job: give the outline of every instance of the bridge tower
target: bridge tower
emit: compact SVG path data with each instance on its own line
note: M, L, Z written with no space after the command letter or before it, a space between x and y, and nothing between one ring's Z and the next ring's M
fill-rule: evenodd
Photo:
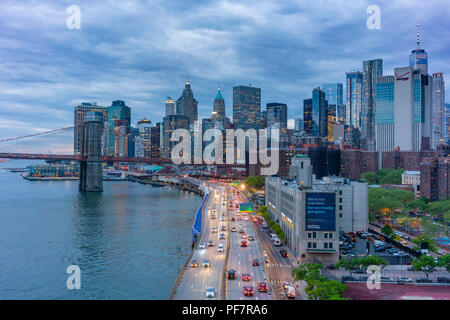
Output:
M102 156L102 138L104 122L103 114L100 112L86 112L82 130L80 170L79 189L82 191L99 192L103 192L103 176L102 167L103 163Z

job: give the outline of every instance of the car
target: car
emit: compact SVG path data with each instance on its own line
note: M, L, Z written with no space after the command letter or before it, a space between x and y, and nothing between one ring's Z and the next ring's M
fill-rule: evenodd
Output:
M239 215L237 218L238 221L241 221L242 219Z
M226 226L224 225L221 226L221 231L226 231Z
M342 276L341 278L341 282L354 282L358 281L357 279L351 276Z
M365 274L366 272L367 271L363 268L361 269L355 270L354 273L359 274Z
M215 215L213 214L211 214L211 219L216 219Z
M221 233L219 236L220 241L221 240L224 240L225 238L225 234Z
M242 239L246 239L247 237L247 235L246 234L242 234L241 237Z
M251 279L251 278L250 274L244 273L246 274L242 274L242 280L245 281L250 281Z
M209 247L213 247L214 245L214 241L213 240L209 240L207 244L208 244Z
M201 243L203 244L199 244L199 247L198 245L199 249L205 249L205 244Z
M359 281L363 281L366 282L367 281L369 277L367 276L360 276L359 279Z
M246 241L242 241L241 243L241 247L247 247L247 242Z
M237 231L236 227L232 227L231 230L232 232L236 232Z
M390 283L390 282L394 282L394 280L389 277L383 276L381 276L380 279L381 282Z
M437 282L440 283L450 283L450 278L446 277L437 277Z
M240 229L239 232L241 234L245 233L245 230L244 229Z
M239 224L238 227L242 229L243 227L244 229L244 225L243 224Z
M252 262L252 266L259 266L260 264L260 263L259 259L253 259Z
M404 283L411 283L414 281L410 278L406 277L400 277L397 279L397 283L401 284Z
M377 252L385 251L386 250L386 246L382 245L381 245L377 247L375 247L374 251Z
M205 297L208 298L214 298L215 296L215 291L213 287L208 287L206 290Z
M225 221L225 217L223 215L220 219L220 221Z
M282 257L286 258L290 257L289 256L288 252L284 249L283 249L279 250L279 251Z
M266 292L268 291L268 287L266 283L264 282L259 282L257 285L259 293L260 292Z
M207 259L205 259L203 263L203 267L210 267L211 265L210 261Z
M222 243L221 242L218 246L217 252L218 251L219 252L223 252L224 251L224 247Z
M211 233L217 233L217 229L218 228L214 227L211 229Z
M236 271L234 270L228 270L227 273L227 279L233 280L236 279Z
M236 220L235 217L231 217L230 220L231 221L235 221Z
M246 286L243 288L243 292L244 296L253 296L254 292L253 289L254 288L250 286Z
M432 283L434 282L430 279L424 278L418 278L417 280L416 278L416 283Z
M254 241L254 237L251 235L249 236L248 237L249 242L250 241Z
M195 268L199 266L199 264L197 260L192 260L191 263L191 268Z

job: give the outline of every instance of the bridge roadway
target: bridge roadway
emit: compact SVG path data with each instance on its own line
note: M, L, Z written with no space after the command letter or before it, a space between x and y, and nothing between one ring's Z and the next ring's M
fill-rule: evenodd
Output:
M266 280L262 250L256 238L256 230L251 220L230 221L232 217L237 218L235 205L238 201L238 196L233 196L231 188L227 186L207 183L211 195L205 205L205 209L202 234L198 244L205 244L204 250L196 246L179 282L176 286L173 299L184 300L201 300L205 299L216 300L220 299L239 300L256 300L273 299L268 292L258 292L257 283ZM241 247L241 236L239 232L239 224L242 224L248 235L254 235L255 241L247 241L248 247ZM244 297L243 291L244 286L252 286L254 290L254 297ZM236 280L227 280L224 271L232 269L236 271ZM215 293L215 298L206 298L206 287L214 287ZM242 273L249 273L252 281L246 282L242 281ZM252 261L255 257L261 261L260 266L252 266ZM225 252L217 252L218 243L223 243ZM204 258L211 262L211 267L203 267ZM199 266L195 268L191 267L191 263L194 259L198 262ZM214 240L214 247L207 246L208 240ZM221 233L225 234L225 240L218 239ZM214 220L211 216L213 210L217 210ZM231 227L237 227L237 232L231 232ZM220 231L222 225L226 226L226 231ZM211 233L212 228L217 228L217 233ZM229 209L230 199L234 207ZM227 250L229 250L229 258L226 262ZM226 247L230 236L230 247ZM224 290L226 295L220 295Z

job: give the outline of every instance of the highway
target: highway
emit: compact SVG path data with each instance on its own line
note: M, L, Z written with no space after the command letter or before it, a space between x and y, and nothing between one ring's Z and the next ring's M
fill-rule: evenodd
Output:
M211 192L205 205L205 210L202 223L202 233L198 243L206 245L204 249L199 248L199 246L195 246L192 258L188 263L187 266L175 292L174 299L183 300L200 300L205 299L218 300L221 287L221 283L227 247L227 240L219 240L219 235L226 232L220 232L220 226L224 224L228 227L228 222L225 217L225 221L220 221L220 217L224 212L226 216L226 206L222 206L223 194L220 187L211 184L207 186ZM214 287L215 297L206 298L206 287ZM203 267L203 263L206 258L211 262L211 267ZM218 252L217 250L219 242L224 245L224 252ZM191 262L197 259L199 267L191 268ZM217 210L217 214L215 214L216 219L211 219L212 210ZM210 240L214 240L214 246L210 247L206 244ZM212 228L217 228L218 232L214 233L211 232Z
M203 216L201 237L198 242L175 289L173 299L184 300L216 300L220 299L237 300L263 300L272 299L270 292L258 292L258 282L267 282L263 252L257 237L255 224L251 221L250 214L243 214L238 212L239 197L237 192L233 196L232 187L210 183L205 183L210 192L206 202ZM244 286L253 286L254 296L245 296L243 292ZM242 235L238 229L244 229L247 236L247 247L241 247ZM236 280L226 279L226 271L232 269L236 271ZM215 297L206 297L206 290L209 286L214 288ZM241 276L245 273L250 274L250 281L243 281ZM223 252L216 251L220 242L225 247ZM255 258L260 260L259 266L252 266L252 262ZM205 259L210 261L211 267L202 267ZM195 260L199 263L198 267L191 267L191 263ZM209 239L214 241L214 247L207 246ZM251 242L248 239L251 234L255 238ZM219 239L220 234L224 234L226 239ZM236 232L231 232L232 227L236 227ZM225 226L226 230L222 231L221 226ZM213 228L217 228L217 232L212 232ZM200 248L202 244L206 248ZM232 216L235 221L231 221ZM237 220L238 216L242 220ZM228 248L228 239L230 244Z
M268 285L264 267L264 258L262 249L256 237L256 231L254 223L250 219L250 214L239 213L239 209L235 207L235 204L241 202L238 195L233 196L229 195L233 198L229 210L230 219L235 217L235 221L230 222L231 228L235 227L237 232L231 232L231 238L230 257L227 270L236 270L236 280L227 279L226 289L227 295L227 299L232 300L262 300L273 299L269 292L258 292L258 282L266 282ZM243 293L244 286L249 286L253 287L254 296L245 296ZM250 281L243 281L242 274L250 274ZM258 259L260 263L259 266L252 266L252 259ZM247 241L247 247L241 247L241 241ZM251 241L247 237L251 236L255 239ZM238 232L242 229L244 233ZM246 239L243 239L243 234Z

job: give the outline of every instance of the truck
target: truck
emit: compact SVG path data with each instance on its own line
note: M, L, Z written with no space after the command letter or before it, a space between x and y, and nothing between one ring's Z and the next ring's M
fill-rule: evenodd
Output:
M273 239L273 244L276 246L280 246L281 244L281 240L277 237Z
M278 238L276 234L272 233L270 235L270 240L273 242L275 238Z
M286 284L285 286L286 296L290 299L294 299L296 296L296 294L294 286L290 284Z

